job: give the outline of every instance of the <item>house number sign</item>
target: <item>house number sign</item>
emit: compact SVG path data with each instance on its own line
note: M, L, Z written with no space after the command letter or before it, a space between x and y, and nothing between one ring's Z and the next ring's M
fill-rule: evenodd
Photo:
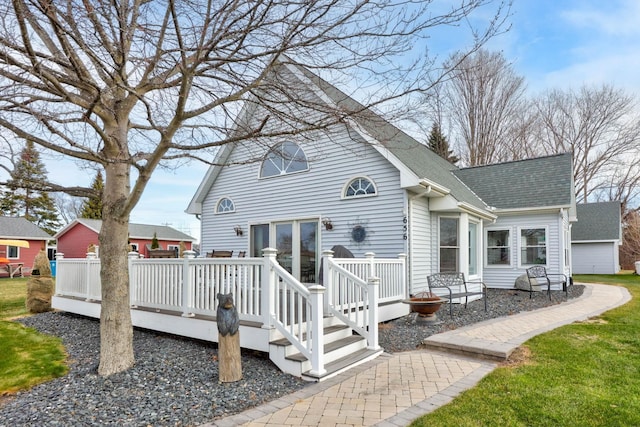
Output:
M408 239L408 233L407 235L408 227L408 220L407 216L404 216L403 219L403 239L406 240Z

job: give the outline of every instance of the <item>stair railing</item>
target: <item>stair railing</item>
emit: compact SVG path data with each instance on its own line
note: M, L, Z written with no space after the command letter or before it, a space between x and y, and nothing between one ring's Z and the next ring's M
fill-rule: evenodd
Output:
M366 339L368 349L379 350L378 337L378 326L379 318L378 311L379 289L380 279L374 276L370 276L365 280L352 273L338 264L333 258L333 251L326 249L323 253L323 283L326 289L325 310L328 314L335 316Z
M266 306L263 312L268 313L272 324L281 334L291 342L301 354L311 361L311 375L323 375L326 371L324 367L323 306L323 296L325 288L319 285L314 285L307 287L303 285L276 261L277 249L267 248L262 251L267 274L263 275L265 282L263 288L267 290L268 297L262 301Z

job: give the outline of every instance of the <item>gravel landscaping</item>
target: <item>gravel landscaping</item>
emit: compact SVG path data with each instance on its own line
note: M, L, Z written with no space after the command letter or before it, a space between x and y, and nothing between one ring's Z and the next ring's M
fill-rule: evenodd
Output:
M188 426L201 424L231 415L301 389L310 384L279 371L265 354L243 350L242 359L243 380L233 383L218 384L217 348L215 344L137 329L134 334L135 366L128 371L105 378L97 375L99 352L99 321L70 314L50 312L21 319L21 323L45 333L61 337L67 349L70 370L67 375L14 395L0 397L0 426ZM416 349L427 336L479 321L543 307L564 301L564 292L554 292L552 301L543 293L536 293L531 300L527 292L512 290L488 290L489 312L485 313L482 301L471 302L468 307L454 305L454 317L450 319L446 304L438 313L440 324L426 325L416 319L415 314L383 324L380 329L380 343L389 353ZM582 294L584 286L571 286L569 298L574 298Z

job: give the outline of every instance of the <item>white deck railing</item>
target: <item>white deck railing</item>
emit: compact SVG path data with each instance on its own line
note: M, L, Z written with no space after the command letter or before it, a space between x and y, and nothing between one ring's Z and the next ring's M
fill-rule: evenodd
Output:
M394 299L399 300L405 298L405 260L403 255L396 259L376 259L372 253L366 254L366 259L333 259L331 250L323 252L325 286L313 285L308 287L297 280L276 262L276 249L266 248L262 258L208 258L140 259L136 253L131 253L129 258L130 300L132 308L147 308L181 313L184 317L203 316L216 316L217 293L232 293L241 320L263 323L263 327L275 329L292 343L311 363L313 373L319 375L325 373L323 356L324 352L323 321L324 313L333 314L367 339L368 348L378 349L378 303ZM57 254L56 295L73 297L93 301L101 301L100 262L94 255L84 259L65 259L62 254Z

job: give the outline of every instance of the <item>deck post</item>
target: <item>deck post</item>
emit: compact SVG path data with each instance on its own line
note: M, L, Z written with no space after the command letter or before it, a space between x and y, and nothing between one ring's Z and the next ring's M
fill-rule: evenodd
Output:
M139 253L131 250L128 254L128 273L129 277L130 301L130 308L137 308L137 305L135 303L137 297L138 289L138 283L136 279L136 275L134 273L134 265L133 260L139 258Z
M324 341L323 332L324 328L323 319L323 297L325 289L322 285L313 285L308 288L310 293L311 315L311 337L312 341L311 346L311 374L320 376L326 373L324 366Z
M193 304L192 299L193 292L192 291L192 285L190 264L190 259L186 257L183 260L182 283L182 306L183 312L182 317L193 317L196 315L190 311Z
M276 263L277 249L271 248L265 248L263 251L264 264L262 278L262 296L263 294L261 311L263 316L263 324L262 328L269 329L274 329L273 318L275 315L275 298L274 293L277 288L275 282L275 274L271 266Z
M92 260L98 259L98 255L94 252L87 252L86 256L85 285L86 283L85 290L86 290L85 301L90 302L95 301L91 297L91 287L92 283L91 278L91 268Z
M332 296L332 289L333 289L331 276L330 271L330 258L333 258L334 251L330 250L324 250L322 253L322 275L320 283L325 287L326 293L326 297L323 298L323 309L325 315L329 315L329 304L331 300Z
M367 277L377 277L376 267L375 260L375 253L373 252L366 252L364 255L366 259L369 264L369 271L366 276Z
M368 322L369 326L368 348L372 350L379 350L378 335L378 330L379 316L378 311L379 291L380 279L377 277L369 277L367 282L368 284L368 290L369 300L368 302L369 308L368 312L369 316Z
M404 294L404 298L407 299L410 297L410 293L407 284L407 269L406 264L407 254L405 253L402 253L398 254L398 259L402 261L402 268L401 273L400 282L402 285Z
M54 283L55 289L54 294L58 296L63 294L63 292L61 292L60 288L62 288L62 280L57 280L53 281L56 283ZM56 252L55 256L56 262L57 262L64 259L64 253L60 252ZM60 286L57 285L60 284ZM57 277L57 272L56 275Z

